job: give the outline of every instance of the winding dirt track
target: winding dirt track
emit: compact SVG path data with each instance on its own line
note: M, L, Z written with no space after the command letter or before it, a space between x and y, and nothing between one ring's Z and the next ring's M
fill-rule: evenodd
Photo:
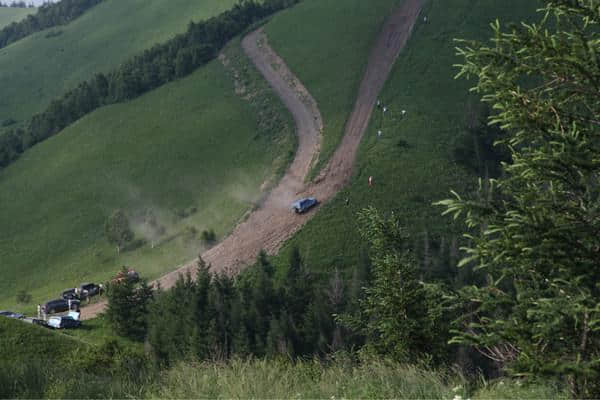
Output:
M315 214L314 210L304 215L295 215L290 209L290 205L297 197L316 196L321 203L327 202L349 181L358 148L376 103L377 97L389 75L395 61L409 38L425 0L407 0L387 20L371 52L367 69L362 81L354 108L345 128L345 134L340 145L325 168L312 183L305 183L305 177L318 157L321 137L322 121L316 102L284 63L269 46L262 30L255 31L243 39L242 48L294 116L299 143L295 158L278 185L271 191L262 204L234 229L232 233L219 244L202 254L205 261L211 264L213 271L228 271L233 273L254 262L261 249L265 249L269 254L274 254L282 244L307 222ZM197 264L195 259L151 283L159 283L163 289L172 287L180 275L189 271L193 275ZM81 309L81 319L93 319L106 308L106 302L100 302Z

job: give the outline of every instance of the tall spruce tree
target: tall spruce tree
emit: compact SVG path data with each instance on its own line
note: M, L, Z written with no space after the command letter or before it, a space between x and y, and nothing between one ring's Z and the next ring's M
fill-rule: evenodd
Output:
M443 359L445 355L447 335L447 330L441 316L441 298L435 287L423 285L419 280L418 265L411 251L406 248L407 235L394 217L386 219L375 209L371 207L360 212L358 216L360 233L370 246L370 254L372 262L372 279L369 286L364 289L364 296L358 300L358 310L352 310L350 314L341 316L339 320L346 326L365 337L368 347L376 353L401 361L412 361L430 358Z
M193 318L195 322L192 341L193 343L193 350L196 356L200 359L205 359L209 357L210 353L210 347L208 333L210 325L210 321L213 317L214 311L209 301L209 294L211 289L212 277L210 270L210 266L199 255L197 266L197 272L195 284L195 305L193 309Z
M123 281L110 284L107 291L108 305L106 315L108 321L117 334L126 337L136 340L144 340L147 330L147 317L150 303L153 297L152 287L147 285L146 281L142 279L139 284L135 283L133 279L124 279ZM127 274L127 269L123 267L123 273Z
M214 359L219 359L223 360L229 358L232 350L234 329L232 318L232 308L237 300L237 293L234 286L234 279L225 273L221 273L213 276L209 293L209 302L213 317L210 322L208 332L209 342L211 350L211 357Z
M500 126L505 132L498 142L510 150L512 161L503 165L503 176L497 180L485 180L480 183L480 194L474 199L466 199L454 193L455 198L439 202L456 218L463 217L469 230L467 236L471 242L460 265L474 264L487 278L485 284L463 288L459 295L470 314L463 321L454 341L472 344L490 357L501 362L509 372L523 376L545 376L566 378L574 397L600 398L600 239L600 2L596 0L547 0L539 23L502 29L499 22L492 24L494 34L491 45L462 41L459 53L464 59L459 76L476 76L478 84L473 88L494 111L489 123Z
M314 296L314 282L309 270L308 270L298 248L294 247L290 256L289 266L282 287L284 301L285 315L287 319L280 318L280 326L286 336L288 341L291 345L289 355L294 356L299 356L312 353L313 349L310 343L310 338L314 336L314 332L310 331L315 326L312 324L307 324L306 314L309 310Z

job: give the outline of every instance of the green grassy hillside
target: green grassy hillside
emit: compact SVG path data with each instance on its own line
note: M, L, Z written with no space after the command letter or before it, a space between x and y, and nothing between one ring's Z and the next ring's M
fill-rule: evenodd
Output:
M91 347L77 339L70 338L57 331L52 331L46 328L3 317L0 317L0 398L43 398L46 385L51 377L65 372L71 363L79 354L85 354Z
M38 10L35 8L28 8L6 7L0 7L0 29L13 22L17 22L21 20L27 16L27 15L35 13Z
M463 193L476 183L476 176L455 162L454 151L458 143L466 134L470 103L477 106L478 100L468 94L469 82L452 79L457 71L452 65L461 61L455 54L454 38L484 39L492 34L488 23L498 18L502 21L521 21L534 15L535 4L518 0L508 0L500 3L493 0L472 1L468 0L429 0L422 14L428 18L427 24L420 20L407 47L400 57L381 95L382 102L391 109L384 119L381 111L375 112L360 149L354 177L350 186L341 193L287 243L277 260L284 266L290 250L296 244L314 268L321 271L350 268L358 263L363 245L356 228L356 215L359 210L370 205L380 208L388 215L392 210L412 234L412 244L419 253L423 253L427 236L430 256L440 253L449 254L453 241L458 240L462 227L454 227L450 219L440 216L441 210L431 205L435 201L448 197L451 188ZM319 42L308 42L316 49L329 46L326 41L334 42L336 38L324 36ZM369 176L373 176L375 184L371 189L367 184ZM376 133L380 128L383 133L379 140ZM403 109L407 111L405 118L400 117Z
M139 351L110 342L97 346L90 346L59 332L0 317L0 398L264 398L408 398L451 399L457 397L479 399L567 399L567 393L554 385L539 383L529 385L507 379L475 385L467 385L463 377L453 372L400 364L376 358L365 358L360 363L340 354L326 363L316 360L299 360L294 362L284 359L213 362L183 362L163 370L155 370Z
M87 281L104 281L124 265L135 267L145 277L153 278L196 256L201 249L200 231L213 228L221 238L259 198L265 182L270 180L288 164L294 145L291 117L243 55L237 40L227 50L229 65L227 69L217 60L186 78L164 86L129 103L105 107L85 117L62 132L29 150L16 162L0 172L0 224L2 231L0 242L3 276L0 282L0 308L15 308L15 293L23 288L33 295L33 302L18 309L32 310L35 303L57 296L60 290ZM130 215L136 236L149 242L137 250L117 253L104 237L104 223L110 212L120 207ZM246 85L246 97L236 94L231 70L235 66L241 82ZM143 219L150 211L165 231L161 236Z
M166 40L177 34L185 31L190 21L208 18L226 10L235 4L235 0L205 0L201 1L179 0L170 1L154 0L106 0L67 25L36 33L0 50L0 86L2 90L0 101L0 121L11 119L19 121L27 120L33 114L42 111L52 99L59 96L82 81L91 77L94 73L107 71L155 44Z
M317 102L324 121L323 142L319 163L313 172L323 166L335 150L343 134L344 126L354 104L355 99L368 59L369 52L385 18L403 0L344 0L305 0L298 5L275 16L265 29L272 46L282 57L307 88Z
M53 331L43 327L4 317L0 317L0 361L8 363L17 363L44 359L53 360L57 365L68 360L72 352L85 349L87 345L76 339L68 337L57 331Z

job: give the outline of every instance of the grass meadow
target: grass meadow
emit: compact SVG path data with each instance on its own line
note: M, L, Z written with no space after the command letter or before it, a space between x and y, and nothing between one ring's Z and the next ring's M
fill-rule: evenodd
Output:
M319 162L312 171L313 177L331 156L342 138L346 121L352 110L360 83L367 65L369 53L385 18L402 0L305 0L296 6L278 14L264 27L270 43L317 101L324 122L323 141Z
M259 359L197 362L186 361L164 368L159 368L143 355L142 344L133 347L126 343L102 342L88 344L85 340L66 336L76 331L60 332L0 317L0 398L201 398L288 398L292 399L315 398L339 399L350 398L488 399L567 399L567 393L560 387L543 382L529 383L507 379L488 381L481 379L467 380L451 369L438 368L433 369L417 365L400 364L362 354L353 356L337 354L325 360Z
M202 250L201 231L212 229L220 239L259 201L264 182L273 182L291 160L295 146L292 118L242 52L239 41L234 41L226 50L229 61L228 70L217 60L187 77L159 88L131 102L104 107L86 116L57 135L30 149L15 163L0 171L0 258L2 262L2 278L0 282L0 307L32 312L37 303L56 297L61 290L88 281L101 282L110 279L123 264L133 267L144 277L154 278L195 257ZM120 207L130 216L137 237L148 241L139 248L117 254L116 249L104 238L104 223L109 214ZM236 68L249 96L242 96L235 93L232 67ZM14 304L18 290L25 290L33 296L32 303L24 305ZM145 222L150 213L165 232L160 234Z
M21 20L27 16L27 15L35 13L38 10L35 8L29 8L7 7L0 7L0 30L13 22L17 22Z
M450 399L454 397L453 387L459 384L458 379L446 378L443 374L408 366L404 366L379 360L371 360L359 365L354 362L334 361L327 365L317 360L292 362L288 360L261 360L247 361L235 360L224 364L214 363L198 364L182 363L167 371L154 389L150 389L150 398L253 398L324 399L395 398Z
M11 118L20 122L28 120L33 114L43 111L52 100L98 72L107 72L137 54L186 30L189 22L208 18L230 8L237 0L205 0L201 1L177 0L106 0L65 26L56 27L31 35L0 50L0 85L2 92L0 99L0 122Z
M482 0L475 3L469 0L429 0L423 11L423 16L427 16L427 22L420 18L413 35L397 62L379 98L390 110L384 117L382 110L376 110L361 145L351 184L321 210L304 228L288 241L274 261L283 269L293 246L298 246L310 265L314 270L328 273L336 268L346 270L357 264L364 249L357 231L356 213L367 206L375 206L388 215L395 214L409 231L415 248L422 249L426 230L428 239L445 240L446 245L460 236L463 226L454 224L450 218L440 216L442 210L432 206L433 202L449 197L451 189L464 193L474 187L477 177L455 162L454 151L457 140L466 133L469 105L478 103L478 99L467 92L474 82L453 79L458 70L452 66L461 61L455 54L454 37L485 40L493 34L488 24L497 18L503 21L518 21L532 16L536 5L518 0L505 0L501 4L494 0ZM317 42L307 42L316 48L334 46L336 38L324 36ZM335 18L333 12L329 18L323 18L320 24L327 24ZM373 176L374 186L368 187L368 176ZM381 138L377 136L377 130L382 130ZM406 115L402 118L401 110L406 110ZM345 98L338 102L351 101Z
M70 338L40 326L32 325L16 320L3 317L0 317L0 360L3 362L16 364L29 362L33 363L36 359L46 358L51 359L58 365L67 361L71 352L81 348L84 349L88 346L76 338Z
M469 382L454 371L434 370L419 366L399 364L376 358L367 358L358 363L341 356L325 362L313 360L291 362L287 360L235 360L225 363L181 363L162 373L161 378L144 390L144 398L216 398L221 399L238 398L339 399L395 398L400 399L541 399L567 399L568 395L565 390L548 383L528 383L506 379L489 382L484 380Z

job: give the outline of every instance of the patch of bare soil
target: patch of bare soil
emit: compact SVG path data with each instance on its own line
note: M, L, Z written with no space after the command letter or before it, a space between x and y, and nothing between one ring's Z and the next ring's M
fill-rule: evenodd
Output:
M255 31L244 38L242 45L245 52L294 116L298 138L298 149L294 160L279 183L266 197L259 207L237 226L231 234L220 243L202 254L205 261L211 265L214 271L226 271L233 273L254 262L261 248L272 254L276 253L284 242L304 225L315 214L314 210L304 215L297 215L290 210L291 202L301 197L314 196L323 204L329 200L349 181L359 145L368 124L379 94L385 83L397 58L409 38L425 0L407 0L387 20L371 52L366 72L360 87L354 108L345 128L345 134L340 145L325 168L312 183L305 183L305 178L318 156L321 141L322 121L316 102L298 79L270 47L262 30ZM196 259L151 283L159 283L162 288L172 288L180 275L190 272L194 275L196 264ZM106 303L98 303L82 309L81 319L91 319L104 310ZM227 60L221 59L225 66Z

